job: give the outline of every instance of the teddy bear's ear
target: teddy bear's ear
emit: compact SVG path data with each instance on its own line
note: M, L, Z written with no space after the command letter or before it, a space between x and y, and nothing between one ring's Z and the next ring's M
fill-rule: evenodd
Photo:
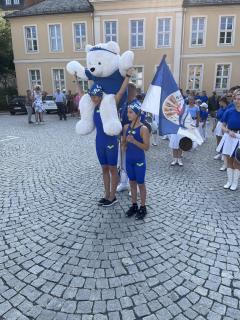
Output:
M118 43L113 41L110 41L106 43L106 49L107 49L117 54L120 54L120 49Z
M90 48L93 48L93 46L88 44L87 44L85 48L85 51L88 52L92 49Z

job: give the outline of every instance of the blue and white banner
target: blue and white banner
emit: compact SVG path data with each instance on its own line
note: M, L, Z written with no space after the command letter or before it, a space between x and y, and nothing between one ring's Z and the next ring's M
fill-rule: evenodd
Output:
M165 55L157 69L156 73L144 99L142 106L142 110L153 114L159 116L159 135L176 134L180 134L188 137L199 144L202 144L203 140L190 115L180 91L168 66L165 60L166 56Z

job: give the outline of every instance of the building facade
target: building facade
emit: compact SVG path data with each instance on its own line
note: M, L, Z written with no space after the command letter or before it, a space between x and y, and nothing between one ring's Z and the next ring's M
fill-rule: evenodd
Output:
M186 76L181 76L180 85L183 89L188 89L196 91L207 90L208 92L215 91L221 93L235 85L240 84L240 26L240 1L234 0L218 1L218 5L215 5L216 1L212 0L199 1L187 0L183 2L184 7L184 30L182 42L181 69L181 74ZM198 3L202 3L201 7Z
M30 7L8 15L11 25L18 89L20 94L24 94L27 89L39 84L49 93L54 92L56 88L76 90L76 85L70 75L66 71L66 64L72 60L77 60L85 66L86 62L85 45L113 40L118 42L122 51L131 50L135 53L135 62L136 74L133 80L142 91L146 91L154 75L156 68L165 53L167 57L167 62L177 81L184 90L189 89L197 91L205 90L210 94L214 89L220 93L232 86L240 83L240 75L238 69L240 62L240 37L239 33L240 1L234 0L219 1L222 5L215 6L213 0L164 0L160 1L150 0L93 0L89 2L85 0L45 0ZM83 88L87 89L87 83L83 82Z

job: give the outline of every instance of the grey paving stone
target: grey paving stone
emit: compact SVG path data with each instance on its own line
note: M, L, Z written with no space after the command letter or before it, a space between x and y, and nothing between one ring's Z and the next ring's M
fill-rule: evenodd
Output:
M76 312L82 314L91 314L93 305L93 302L87 301L82 301L78 302L78 303Z
M6 302L1 303L0 306L0 314L1 316L5 314L5 313L11 309L11 305L10 303L6 301Z
M21 320L45 319L72 320L124 320L141 319L154 320L158 319L191 320L228 320L239 319L240 280L239 263L239 213L240 199L237 193L226 192L221 186L225 183L225 174L219 172L219 162L211 160L215 153L215 139L209 135L208 141L196 150L183 154L184 168L169 167L170 155L167 141L160 141L160 150L152 147L147 154L148 215L143 222L137 222L133 219L126 219L124 214L131 202L127 192L117 194L120 203L106 210L95 205L103 193L101 171L95 154L94 133L81 138L73 133L77 118L71 117L62 124L55 115L43 115L46 121L44 126L26 126L26 116L11 117L0 114L0 136L17 135L19 139L1 143L0 161L1 165L0 220L0 317Z
M141 304L141 305L134 307L134 311L137 316L139 317L143 317L150 314L150 312L146 304Z

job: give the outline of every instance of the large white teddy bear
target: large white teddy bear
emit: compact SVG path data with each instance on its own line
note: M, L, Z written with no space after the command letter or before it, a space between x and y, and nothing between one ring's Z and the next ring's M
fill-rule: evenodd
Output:
M100 108L100 115L102 120L104 132L108 135L117 135L121 132L122 127L118 117L117 108L114 95L118 92L124 80L127 70L133 66L134 55L132 51L126 51L120 57L120 50L119 45L115 42L111 41L106 43L101 43L94 46L88 45L86 46L87 58L87 66L86 70L78 61L72 61L67 64L67 70L70 74L75 75L82 80L92 80L93 82L102 86L104 93ZM81 99L79 105L81 116L81 120L77 123L76 128L77 133L84 135L91 133L94 129L93 115L95 107L89 95L85 94ZM127 98L127 94L126 92L120 103L120 108Z

